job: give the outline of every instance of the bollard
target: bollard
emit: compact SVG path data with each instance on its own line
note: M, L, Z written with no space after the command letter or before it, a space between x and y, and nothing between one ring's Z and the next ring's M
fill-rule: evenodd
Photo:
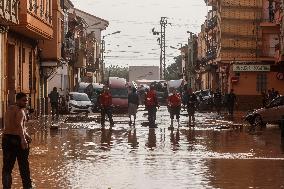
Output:
M282 138L284 138L284 115L283 115L280 121L281 135Z

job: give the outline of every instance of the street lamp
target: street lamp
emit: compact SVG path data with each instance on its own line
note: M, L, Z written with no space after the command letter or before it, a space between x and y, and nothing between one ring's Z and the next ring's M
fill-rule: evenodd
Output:
M102 38L101 45L101 58L102 66L101 81L104 82L104 75L105 65L104 60L105 44L105 37L112 35L118 34L122 32L121 31L118 31L111 33L103 36Z
M98 23L95 23L91 25L86 27L87 30L89 28L90 30L92 26L95 26L101 24L101 22L96 22Z
M173 46L169 46L170 48L179 50L179 48ZM180 48L184 47L183 46L183 44L182 43L178 43L177 47L178 46L180 45Z
M108 36L121 33L121 31L118 31L111 33L104 36L103 35L103 39Z
M194 78L195 80L194 73L194 56L193 58L194 54L194 40L193 38L195 34L193 32L189 31L186 32L191 35L190 36L188 39L188 58L189 74L189 82L188 82L191 88L194 86Z

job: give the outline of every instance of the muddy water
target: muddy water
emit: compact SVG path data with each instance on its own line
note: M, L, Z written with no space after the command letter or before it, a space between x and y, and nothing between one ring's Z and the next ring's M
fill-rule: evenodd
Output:
M208 113L201 113L197 115L196 126L193 130L185 127L187 118L182 116L182 127L173 131L168 131L169 121L168 114L164 107L158 113L158 129L149 129L142 126L146 119L143 111L139 111L138 121L136 127L129 127L127 123L127 117L123 116L115 117L116 125L113 129L101 129L97 121L79 122L75 123L71 121L58 123L60 130L49 130L50 123L44 124L34 123L31 129L33 140L30 158L32 177L37 188L80 188L87 189L100 188L104 189L111 188L144 188L170 188L279 188L284 187L284 146L281 142L279 128L273 127L251 134L247 133L246 129L224 130L215 129L217 127L235 124L235 122L225 121L214 114ZM21 183L17 166L14 172L13 188L21 188Z

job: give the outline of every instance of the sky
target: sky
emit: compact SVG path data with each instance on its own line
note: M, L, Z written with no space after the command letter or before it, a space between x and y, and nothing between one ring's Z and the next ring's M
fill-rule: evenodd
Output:
M174 57L180 54L178 49L182 44L185 45L189 36L187 30L197 34L200 31L201 25L205 21L208 9L208 8L203 0L72 0L76 8L77 8L109 21L109 27L102 33L104 35L118 31L122 33L105 37L106 45L106 49L105 60L106 66L115 65L127 67L130 66L159 65L160 51L159 45L157 39L159 37L152 34L152 28L158 31L160 30L159 22L161 17L168 17L168 23L166 30L166 59L167 65L174 63ZM170 48L175 47L176 49Z

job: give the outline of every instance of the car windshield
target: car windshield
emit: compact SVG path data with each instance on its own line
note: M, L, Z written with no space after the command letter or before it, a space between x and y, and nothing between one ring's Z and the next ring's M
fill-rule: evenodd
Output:
M209 91L200 91L196 92L196 95L198 96L202 95L200 96L209 96Z
M110 90L111 93L113 98L128 98L128 90L126 88L122 89L113 88L111 89Z
M94 91L94 93L101 93L103 90L103 88L95 88Z
M70 99L76 101L90 101L87 95L85 94L70 94Z

